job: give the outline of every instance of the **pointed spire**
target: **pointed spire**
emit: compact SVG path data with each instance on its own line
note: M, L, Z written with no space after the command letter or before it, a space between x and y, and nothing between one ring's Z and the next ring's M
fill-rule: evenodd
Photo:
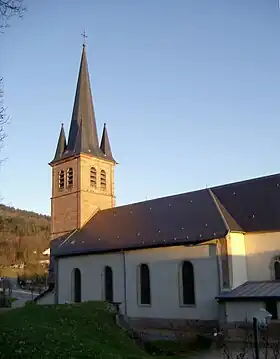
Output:
M62 123L57 145L55 156L52 162L61 159L62 156L66 149L66 138L63 123Z
M83 118L81 118L80 123L80 124L77 135L75 145L73 152L74 156L75 155L82 153L87 153L91 154L91 150L87 145L88 143L87 138L87 134L83 132L85 131L83 124Z
M115 162L115 161L112 154L109 138L106 126L106 123L104 123L104 125L102 137L100 145L100 148L102 152L108 160L111 160Z
M91 153L92 155L100 157L102 154L99 148L97 130L92 98L90 84L86 54L86 48L83 44L82 54L79 73L75 97L70 128L68 140L68 146L69 154L73 153L74 150L80 149L81 153ZM80 145L76 144L76 140L80 141ZM78 134L83 137L78 140Z

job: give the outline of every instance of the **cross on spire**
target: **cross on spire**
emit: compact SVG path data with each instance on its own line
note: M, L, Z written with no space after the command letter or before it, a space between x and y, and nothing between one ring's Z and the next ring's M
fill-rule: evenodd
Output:
M86 46L86 38L88 37L85 32L85 29L84 32L80 35L83 36L84 40L83 41L83 46Z

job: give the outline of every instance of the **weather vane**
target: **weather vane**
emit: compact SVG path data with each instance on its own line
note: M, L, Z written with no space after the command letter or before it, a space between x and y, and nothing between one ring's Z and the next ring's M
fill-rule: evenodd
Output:
M86 44L86 38L88 37L85 32L85 29L84 32L80 35L82 35L84 39L83 42L83 46L87 45Z

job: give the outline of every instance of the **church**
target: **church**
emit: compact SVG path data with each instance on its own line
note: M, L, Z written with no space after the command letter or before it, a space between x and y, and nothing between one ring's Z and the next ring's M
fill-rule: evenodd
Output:
M59 304L95 300L105 300L120 303L120 310L130 322L140 327L186 327L195 323L230 323L243 322L263 307L272 314L272 320L280 320L280 174L263 177L116 207L114 173L117 162L112 151L106 125L99 143L90 84L85 45L83 45L82 54L70 127L67 139L62 125L55 154L50 164L52 172L51 223L51 260L49 274L49 289L34 300L39 304Z

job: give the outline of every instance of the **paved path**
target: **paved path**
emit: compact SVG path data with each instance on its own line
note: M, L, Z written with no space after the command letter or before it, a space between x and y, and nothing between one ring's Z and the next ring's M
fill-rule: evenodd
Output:
M19 289L13 289L12 292L13 297L18 298L16 299L21 299L30 300L34 299L38 294L37 292L33 292L33 293L30 291Z
M15 299L16 298L18 299L12 303L12 308L17 308L22 307L25 305L26 301L32 300L39 294L35 292L33 292L33 293L29 291L20 289L13 289L12 291L12 295Z

